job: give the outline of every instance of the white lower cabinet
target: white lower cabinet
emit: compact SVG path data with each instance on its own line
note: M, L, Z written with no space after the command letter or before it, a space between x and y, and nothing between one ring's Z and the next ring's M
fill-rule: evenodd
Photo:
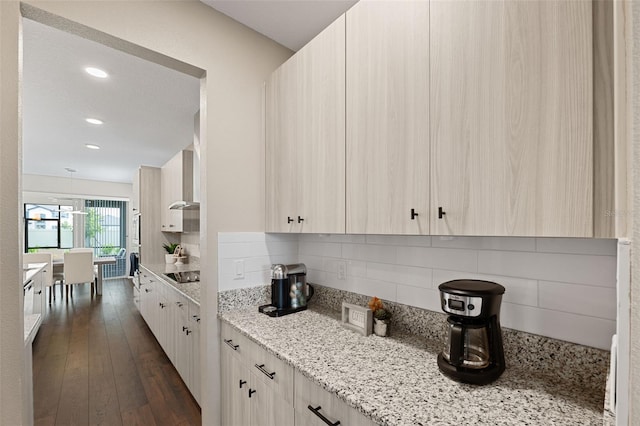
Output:
M227 426L240 426L244 425L267 426L281 426L294 425L293 393L293 368L269 353L258 345L243 336L227 324L222 323L221 330L221 365L222 425Z
M196 401L200 404L200 333L199 329L200 313L199 306L169 284L141 267L141 275L139 301L140 311L147 324L153 333ZM136 294L134 290L134 303Z
M377 424L305 377L291 366L267 351L226 323L221 322L221 364L222 426L254 426L287 425L304 426L319 425L373 426Z

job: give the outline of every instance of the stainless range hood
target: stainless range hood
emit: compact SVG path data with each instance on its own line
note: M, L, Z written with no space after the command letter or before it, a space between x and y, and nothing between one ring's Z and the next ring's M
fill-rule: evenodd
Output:
M169 205L169 209L174 210L198 210L200 207L200 203L195 201L177 201L175 202L174 202Z

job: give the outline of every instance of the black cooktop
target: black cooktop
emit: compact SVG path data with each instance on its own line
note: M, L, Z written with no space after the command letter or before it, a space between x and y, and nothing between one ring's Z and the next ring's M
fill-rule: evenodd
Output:
M199 282L200 271L190 271L186 272L165 273L164 275L174 281L178 283Z

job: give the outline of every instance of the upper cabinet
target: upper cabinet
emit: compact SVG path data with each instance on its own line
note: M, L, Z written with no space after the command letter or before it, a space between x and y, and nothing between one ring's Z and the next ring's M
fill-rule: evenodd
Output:
M346 225L347 233L376 234L429 234L429 0L417 1L360 1L347 12L346 39L347 52L346 75L347 98L346 103Z
M345 227L345 36L345 19L343 15L272 74L267 84L266 167L266 230L273 232L345 233Z
M593 101L592 17L591 1L540 1L518 2L435 1L431 2L430 80L431 154L431 188L432 234L475 235L518 235L591 237L593 233Z
M279 232L586 237L614 237L613 217L615 197L627 197L615 191L614 165L613 106L612 59L605 53L612 49L612 2L548 0L518 1L430 0L361 0L339 19L272 74L267 86L266 182L267 232Z
M199 230L199 210L191 210L169 209L170 205L177 201L193 199L193 169L194 155L193 151L183 150L177 154L164 165L161 169L161 231L166 232L194 232Z

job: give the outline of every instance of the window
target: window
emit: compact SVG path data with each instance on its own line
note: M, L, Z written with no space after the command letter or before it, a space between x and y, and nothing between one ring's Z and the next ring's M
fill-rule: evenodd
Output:
M85 217L85 247L93 247L95 256L117 255L121 248L126 247L126 201L100 200L85 200L85 211L88 213Z
M41 248L69 248L73 247L73 223L72 206L40 204L24 204L25 231L25 251L34 250Z

